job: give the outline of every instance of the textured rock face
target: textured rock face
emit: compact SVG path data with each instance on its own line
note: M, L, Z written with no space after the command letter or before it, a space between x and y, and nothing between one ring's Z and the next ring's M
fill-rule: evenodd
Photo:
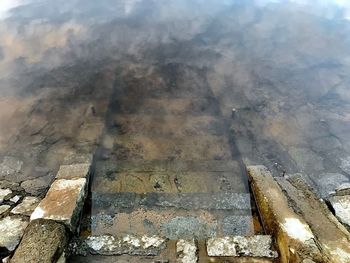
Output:
M12 193L13 192L9 189L1 189L0 187L0 204L3 203L4 200L8 198L9 198Z
M87 178L89 174L90 168L91 165L88 163L83 163L83 164L63 165L61 165L59 170L56 176L57 179L72 179L83 178Z
M177 257L177 261L175 262L182 263L195 263L198 261L197 252L198 249L194 240L186 241L188 240L182 240L182 239L177 242L176 247Z
M275 258L278 256L277 252L272 250L272 240L271 236L259 235L258 236L244 237L237 236L231 237L216 238L212 238L207 241L207 251L209 256L229 256L234 257L243 256L269 258Z
M12 214L19 214L27 216L30 216L39 203L40 201L40 199L36 197L25 197L21 203L19 204L14 208L11 211Z
M314 240L316 240L310 228L303 218L296 214L292 208L290 207L287 199L279 186L265 166L248 166L247 168L248 174L252 189L262 220L262 222L267 233L276 237L276 239L280 254L281 263L298 262L308 258L313 258L321 261L322 256L315 243Z
M139 237L128 235L121 237L116 237L109 235L104 235L100 236L90 236L80 244L75 246L78 251L82 251L87 250L82 254L89 252L93 254L108 255L120 255L124 254L137 255L155 255L159 254L161 250L165 248L166 244L166 239L156 236L146 236L146 235Z
M27 180L21 183L21 187L28 193L34 195L38 195L43 193L49 186L52 180L52 175L47 175L45 176L29 180Z
M19 242L24 232L24 231L28 224L27 220L23 218L11 216L8 216L0 220L0 247L8 249L9 251L13 251L15 249Z
M12 263L25 263L29 262L36 263L49 263L56 262L62 254L67 243L67 239L64 225L54 222L50 220L45 220L39 219L31 222L27 228L20 244L16 250L12 259L11 260Z
M0 208L0 216L5 213L10 209L10 206L8 205L1 205Z
M73 231L76 229L77 225L85 198L86 194L86 178L80 178L78 179L69 180L65 179L59 179L54 182L45 197L35 209L31 216L31 220L38 219L38 218L49 219L64 223L66 225Z
M349 229L350 229L350 195L347 195L343 196L332 196L329 200L335 212L336 217Z
M344 262L350 262L350 234L345 228L335 217L330 211L324 202L321 201L299 175L291 176L288 180L279 181L280 184L293 205L303 216L305 220L309 225L317 239L318 245L322 253L326 258L325 262L339 263Z

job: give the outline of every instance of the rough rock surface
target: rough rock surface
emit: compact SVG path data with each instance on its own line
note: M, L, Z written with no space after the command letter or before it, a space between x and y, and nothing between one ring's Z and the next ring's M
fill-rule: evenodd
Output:
M56 176L56 179L69 179L86 178L88 177L91 165L89 164L83 163L83 164L63 165L61 165L59 170Z
M186 241L188 240L184 240L180 239L176 244L177 260L176 262L181 263L195 263L198 261L197 252L198 249L194 240Z
M209 256L227 256L236 257L240 256L253 257L276 258L278 256L277 252L272 250L272 240L271 236L265 235L258 235L247 237L237 236L217 238L212 238L207 240L207 251Z
M11 260L12 263L49 263L56 262L62 254L67 243L66 231L64 226L60 224L50 220L45 220L39 219L31 222L27 228L23 237L20 244L16 250L12 259Z
M43 193L49 186L52 180L52 174L51 176L50 174L45 176L29 180L27 180L21 183L21 187L28 193L34 195L39 195Z
M308 258L315 259L322 262L322 256L314 240L316 240L311 230L306 222L298 215L297 215L289 205L288 201L281 189L265 166L248 166L247 168L248 174L252 189L260 214L264 228L268 234L276 237L277 244L280 254L280 259L282 263L293 262L300 262L303 260Z
M349 229L350 229L350 195L346 195L342 196L333 196L329 198L329 201L333 208L335 212L336 217Z
M105 235L101 236L91 236L84 240L82 244L75 246L79 251L83 251L85 247L89 252L93 254L108 255L120 255L124 254L139 255L158 255L162 249L164 249L166 245L166 239L156 236L145 236L139 237L128 235L121 237L116 237L109 235Z
M4 177L18 173L21 171L23 164L23 162L14 157L10 156L5 156L1 164L0 165L0 177Z
M0 188L0 204L4 202L3 201L9 198L10 198L10 196L12 193L13 192L9 189L4 189Z
M0 216L8 211L11 207L12 206L6 205L0 205Z
M15 249L19 242L24 232L24 231L28 224L28 222L26 219L19 217L12 216L8 216L0 220L0 248L5 248L9 250L9 251L13 251Z
M279 182L288 197L293 202L293 207L299 211L309 225L317 239L320 248L322 253L326 258L325 262L339 263L344 262L350 262L350 234L346 229L336 218L330 211L324 202L319 199L301 177L300 175L290 177L286 180Z
M27 216L30 216L39 203L40 201L40 199L36 197L32 197L28 196L23 199L23 201L14 208L11 211L12 214L19 214Z
M34 211L31 216L31 220L40 218L49 219L64 223L66 225L73 231L76 229L77 225L82 209L86 195L86 180L87 179L83 178L69 180L65 179L59 179L54 181L45 197L39 204Z
M6 212L10 209L10 206L8 205L0 205L0 216Z

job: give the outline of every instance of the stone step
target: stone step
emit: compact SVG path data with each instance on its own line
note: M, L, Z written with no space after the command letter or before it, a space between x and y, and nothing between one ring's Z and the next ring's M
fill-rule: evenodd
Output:
M152 193L140 194L131 192L117 193L106 193L92 192L92 205L94 209L115 213L138 208L144 208L148 209L153 208L172 208L190 210L196 210L200 209L209 210L251 210L250 197L250 193L230 193L226 192L212 193Z
M98 208L92 207L91 224L90 232L95 235L108 234L119 236L127 234L140 235L160 235L168 238L174 240L181 238L194 238L202 240L208 237L218 237L228 235L250 235L254 234L254 224L252 216L249 210L232 209L230 210L209 210L203 209L189 210L171 207L158 207L148 208L142 207L135 209L122 211L114 213L107 208L103 210Z
M227 134L224 123L220 118L213 116L196 116L174 115L160 115L138 114L118 114L113 117L113 126L108 131L107 135L107 140L110 140L108 136L114 137L120 135L146 135L168 137L179 137L203 135L208 135L221 136Z
M124 192L146 193L150 192L167 193L191 193L204 192L208 193L227 192L249 192L246 180L242 175L240 170L232 171L230 172L190 172L162 171L140 172L127 172L127 171L109 174L108 175L97 172L92 185L92 191L109 193Z
M152 160L156 159L161 160L187 159L192 160L205 160L209 159L220 160L227 160L231 159L231 150L229 144L228 138L223 136L214 136L210 135L202 136L193 136L166 138L168 137L146 136L141 135L129 136L124 135L122 136L111 137L108 150L110 151L110 155L115 157L120 160Z
M96 163L95 169L97 173L106 174L111 175L112 173L123 172L144 172L161 171L165 172L167 171L186 172L190 171L205 172L232 172L241 171L240 165L237 160L210 160L200 160L199 161L193 160L151 160L147 161L143 160L136 161L124 160L98 160Z
M115 100L112 104L112 112L116 113L131 114L150 114L155 116L162 115L183 115L190 116L203 115L216 116L220 114L220 109L218 104L215 99L210 97L206 98L205 97L201 98L192 98L188 97L180 98L173 97L169 98L140 98L138 95L138 98L128 97L123 97Z

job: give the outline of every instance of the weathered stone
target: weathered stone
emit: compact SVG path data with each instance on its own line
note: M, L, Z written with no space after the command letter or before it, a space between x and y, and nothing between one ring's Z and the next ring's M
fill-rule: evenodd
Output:
M1 189L0 187L0 204L5 200L9 199L11 197L12 191L9 189Z
M0 219L0 248L4 247L10 251L14 250L18 244L24 232L24 231L28 224L27 220L23 218L10 216L7 216L7 217Z
M36 208L31 216L31 220L38 219L38 218L51 219L63 223L69 227L73 232L76 228L79 220L86 195L86 189L87 187L85 178L80 178L78 179L69 180L65 179L59 179L54 182L45 197Z
M49 186L52 180L52 175L47 175L45 176L29 180L27 180L21 183L21 187L23 187L26 192L33 195L39 195L43 193Z
M349 178L348 177L342 174L338 173L321 173L314 176L313 181L315 181L318 190L322 198L326 198L331 194L336 192L336 189L340 187L345 184L350 183Z
M292 204L294 209L295 209L301 214L312 230L316 238L318 244L326 262L338 263L343 262L350 262L350 235L342 224L340 224L333 214L329 210L325 203L320 200L313 192L310 187L306 184L300 175L288 177L288 180L281 180L279 182Z
M60 224L50 220L45 220L39 219L31 222L27 228L23 237L20 244L16 250L12 259L11 260L12 263L25 263L29 262L36 263L49 263L56 262L62 254L65 248L67 243L67 239L65 227Z
M275 258L278 256L277 252L272 250L272 240L271 236L265 235L258 235L247 237L237 236L217 238L212 238L207 241L207 252L209 256L228 256L235 257L240 256L252 257Z
M158 255L161 250L165 248L166 239L156 236L145 236L139 237L128 235L121 237L116 237L108 235L104 235L102 236L91 236L86 239L85 243L88 249L92 254L110 255L120 255L124 254L137 255Z
M0 188L5 189L7 188L13 191L21 191L24 189L20 187L19 183L14 182L6 180L0 180Z
M91 164L84 164L86 163L82 164L64 165L61 165L58 172L56 176L56 179L73 179L84 178L88 178L89 173Z
M10 208L10 206L8 205L0 205L0 216L7 212Z
M304 259L309 258L314 258L320 261L322 260L321 254L314 242L315 238L307 223L298 215L297 215L289 205L288 201L281 189L265 166L248 166L247 169L252 190L258 207L264 228L266 233L276 237L277 244L280 254L280 259L282 263L296 262L300 262Z
M208 223L195 217L175 217L167 222L161 226L161 233L166 237L172 240L183 239L185 238L188 239L194 238L199 239L203 239L214 236L216 232L217 225L216 223L212 224L208 224Z
M346 196L333 196L329 198L329 201L333 208L335 212L335 216L349 229L350 229L350 196L348 195L344 195Z
M12 214L19 214L27 216L30 216L39 203L40 201L40 199L36 197L25 197L21 203L19 204L14 208L11 211Z
M176 262L181 263L195 263L198 261L197 252L198 249L196 244L194 240L193 239L189 241L181 239L176 244L177 259Z
M254 228L253 219L251 215L247 216L242 215L238 215L236 216L229 216L225 218L224 219L222 223L222 230L224 235L231 236L231 235L246 236L253 235L254 233Z
M5 177L14 174L18 173L21 171L23 164L24 163L20 160L14 157L10 156L5 156L1 164L0 165L0 177Z

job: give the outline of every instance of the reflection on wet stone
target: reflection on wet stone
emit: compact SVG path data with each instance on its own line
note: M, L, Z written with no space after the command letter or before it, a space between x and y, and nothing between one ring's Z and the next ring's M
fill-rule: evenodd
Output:
M320 5L314 1L217 1L212 0L186 1L107 1L103 3L81 0L70 2L45 0L39 5L30 0L26 4L16 3L15 9L0 11L0 179L17 183L17 185L0 185L5 201L20 192L37 196L45 193L61 165L74 165L93 161L96 165L91 184L91 231L101 234L125 235L132 230L155 234L165 230L170 237L179 237L185 233L176 231L175 224L179 223L195 236L251 233L251 216L248 184L242 164L264 164L276 176L300 173L325 198L342 185L349 182L350 122L349 61L349 4L345 1L329 1ZM10 195L4 189L12 191Z

